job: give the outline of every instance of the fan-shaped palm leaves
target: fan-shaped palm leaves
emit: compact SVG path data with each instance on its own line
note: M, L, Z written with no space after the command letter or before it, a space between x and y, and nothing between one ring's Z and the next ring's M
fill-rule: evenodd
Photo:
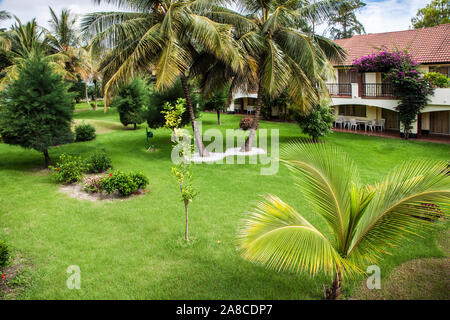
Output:
M196 126L192 103L189 93L188 73L193 62L200 54L205 52L211 54L236 70L243 67L244 61L238 47L233 40L231 26L215 22L204 15L211 7L224 1L188 0L154 0L150 1L130 0L105 0L104 2L113 3L132 12L100 12L87 15L82 24L84 32L93 35L92 50L107 49L111 51L104 57L101 67L104 77L105 97L108 98L111 90L115 90L119 84L127 81L137 75L150 73L156 70L156 90L164 90L174 85L177 79L181 77L191 118L195 139L201 155L207 154Z
M312 103L321 99L321 95L327 92L325 88L325 79L332 68L329 59L340 59L344 53L342 48L326 38L300 31L311 20L326 16L330 10L336 6L336 1L318 1L313 4L303 1L277 0L254 1L248 0L239 0L241 14L217 6L206 15L215 21L235 25L237 42L250 55L249 64L255 68L255 75L245 70L243 76L226 70L227 66L222 64L215 65L206 73L215 87L224 81L219 80L221 74L227 76L226 81L233 81L232 87L244 87L243 83L247 82L247 89L255 89L258 93L253 125L242 151L248 151L251 147L258 124L258 120L264 95L275 98L286 91L299 108L307 110ZM204 86L208 89L208 81L204 79Z
M377 262L389 247L399 244L401 239L413 236L433 226L435 210L429 210L438 206L444 215L448 215L450 202L450 171L445 161L433 161L419 160L406 162L393 169L387 176L374 186L361 184L356 166L348 156L337 148L325 144L291 143L283 150L284 162L297 178L302 192L314 213L322 217L327 228L320 228L309 223L301 214L278 198L269 194L242 223L239 235L239 246L245 258L278 270L305 271L313 275L320 271L336 277L331 288L325 292L327 298L339 298L341 291L341 277L351 276L359 272L369 263Z

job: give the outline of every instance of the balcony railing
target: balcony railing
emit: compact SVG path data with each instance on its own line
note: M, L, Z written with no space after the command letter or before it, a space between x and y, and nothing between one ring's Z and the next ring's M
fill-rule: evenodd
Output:
M352 94L352 88L351 83L328 83L327 85L330 95L335 96L351 96Z
M393 97L393 91L392 84L374 83L364 83L363 86L363 90L362 95L365 97Z

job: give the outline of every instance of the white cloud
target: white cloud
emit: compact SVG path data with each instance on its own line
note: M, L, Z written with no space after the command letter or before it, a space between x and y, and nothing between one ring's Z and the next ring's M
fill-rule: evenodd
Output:
M74 14L82 15L90 12L118 10L116 6L104 4L98 5L91 0L75 0L77 1L69 0L2 0L0 3L0 9L5 10L19 17L22 22L26 22L35 17L39 25L46 27L48 27L48 21L50 18L49 5L56 12L60 12L62 8L70 9ZM9 27L14 21L12 20L1 22L0 27Z
M357 17L364 26L367 33L375 33L406 30L411 26L411 18L415 16L418 9L425 7L430 2L427 0L382 0L378 1L365 1L368 5L357 13Z
M410 20L416 13L418 9L423 7L430 1L426 0L366 0L367 6L360 11L357 15L360 21L364 24L367 33L374 33L404 30L408 29L411 24ZM114 6L105 4L97 5L91 0L0 0L0 9L8 11L18 16L24 22L28 21L35 17L40 25L47 27L50 16L48 6L50 6L57 12L64 8L70 9L71 11L80 15L95 11L110 10L119 10ZM9 27L13 21L11 20L0 23L0 27Z

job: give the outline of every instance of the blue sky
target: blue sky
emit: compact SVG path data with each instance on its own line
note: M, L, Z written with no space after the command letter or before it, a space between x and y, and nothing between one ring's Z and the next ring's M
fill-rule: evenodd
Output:
M424 7L431 0L363 0L368 5L357 14L360 21L364 24L367 33L374 33L404 30L408 29L411 25L410 20L416 13L418 9ZM39 24L46 26L50 16L48 6L50 6L57 11L63 8L69 8L74 12L80 14L84 14L89 12L105 10L114 10L113 6L102 4L101 6L95 5L92 0L0 0L0 10L7 10L18 16L23 21L27 21L34 17L36 17ZM1 22L0 27L10 27L11 21Z

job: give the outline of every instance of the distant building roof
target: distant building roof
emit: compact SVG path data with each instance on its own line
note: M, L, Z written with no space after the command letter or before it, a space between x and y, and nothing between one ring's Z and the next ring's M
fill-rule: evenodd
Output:
M348 54L344 62L334 64L337 66L350 66L355 59L378 52L380 49L385 51L402 50L406 49L409 54L412 55L413 59L422 64L450 63L450 24L445 24L434 27L426 28L402 31L362 35L358 35L348 39L334 40L347 50Z

